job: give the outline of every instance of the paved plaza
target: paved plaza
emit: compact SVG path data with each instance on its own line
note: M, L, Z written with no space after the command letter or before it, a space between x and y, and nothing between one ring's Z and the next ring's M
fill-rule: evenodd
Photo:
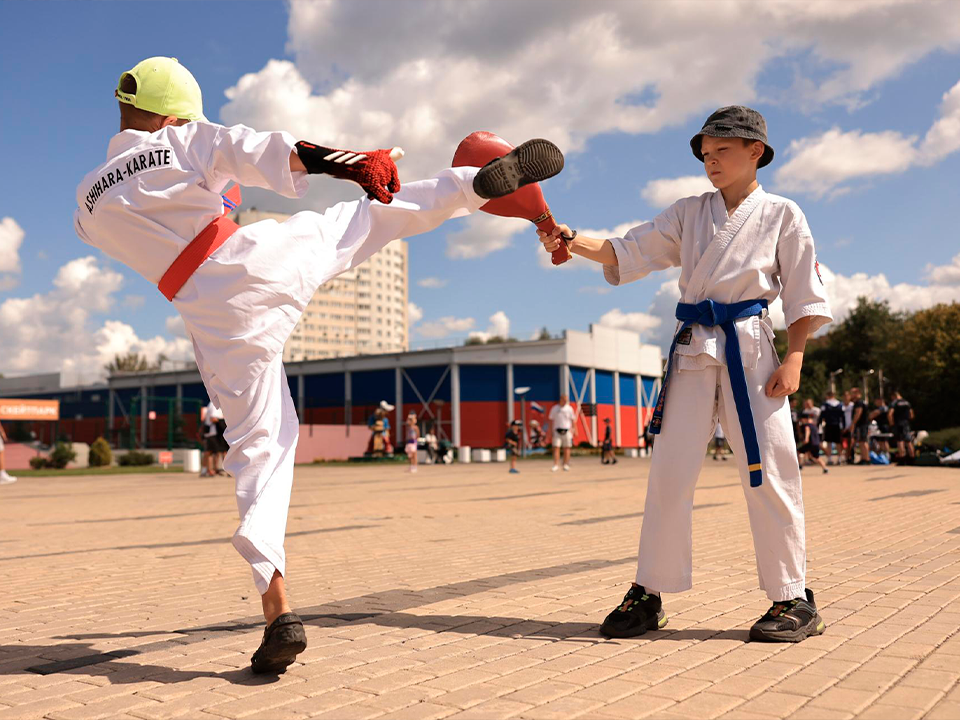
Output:
M27 478L0 491L0 719L140 718L463 718L960 718L960 472L938 468L856 467L805 471L810 583L828 627L825 634L796 645L749 644L746 629L770 604L757 588L754 555L741 488L733 463L706 461L694 502L695 585L690 592L665 597L668 627L632 640L604 641L596 626L624 594L633 576L648 460L623 459L614 467L575 457L572 472L552 474L547 461L522 462L520 475L508 475L504 465L427 466L411 475L402 466L298 467L288 527L288 582L294 607L306 621L309 649L280 678L253 677L247 665L263 631L259 603L248 568L228 542L237 522L230 479L175 475Z

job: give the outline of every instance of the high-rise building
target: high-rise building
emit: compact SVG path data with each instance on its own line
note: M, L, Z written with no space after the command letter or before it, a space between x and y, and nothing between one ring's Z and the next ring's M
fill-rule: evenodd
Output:
M318 289L285 346L283 356L284 362L406 351L409 347L407 317L408 293L408 250L406 241L396 239L359 266L338 276ZM233 217L239 225L245 225L267 219L283 222L289 215L251 209L238 211Z

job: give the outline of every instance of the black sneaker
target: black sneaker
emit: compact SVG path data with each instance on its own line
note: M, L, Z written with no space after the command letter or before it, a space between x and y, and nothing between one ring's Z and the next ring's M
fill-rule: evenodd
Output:
M264 636L260 646L251 658L251 668L254 674L274 673L279 674L283 673L289 665L293 663L297 655L304 651L307 645L305 632L301 619L293 612L280 614L265 630Z
M799 598L784 602L775 602L772 606L750 629L749 636L752 641L785 642L799 642L810 636L824 634L825 624L818 612L815 604L813 591L805 589L806 599Z
M478 172L473 183L475 192L481 197L487 199L498 198L509 194L528 184L541 181L557 175L564 167L563 154L557 146L545 139L533 139L519 145L504 156L490 161Z
M648 630L653 630L662 628L668 623L662 607L662 602L660 596L647 594L643 586L633 585L626 594L621 604L608 615L600 627L599 632L607 638L628 638L644 634Z

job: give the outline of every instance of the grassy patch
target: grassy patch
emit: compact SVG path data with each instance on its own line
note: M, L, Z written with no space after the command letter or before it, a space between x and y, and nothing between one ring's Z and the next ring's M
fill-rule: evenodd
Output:
M139 467L96 467L63 469L21 470L12 471L9 473L19 478L44 477L77 476L108 475L135 474L176 473L183 474L182 466L172 466L166 469L160 466L141 466Z

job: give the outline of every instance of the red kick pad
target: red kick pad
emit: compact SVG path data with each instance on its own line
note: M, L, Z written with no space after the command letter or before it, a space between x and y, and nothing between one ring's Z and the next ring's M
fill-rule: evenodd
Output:
M553 231L557 224L543 196L539 183L532 183L505 197L490 200L480 208L484 212L498 216L522 218L533 222L540 230L549 233ZM467 166L482 167L492 160L504 156L515 147L492 132L478 131L467 136L459 145L453 157L452 167ZM559 265L573 257L565 243L552 254L552 264Z

